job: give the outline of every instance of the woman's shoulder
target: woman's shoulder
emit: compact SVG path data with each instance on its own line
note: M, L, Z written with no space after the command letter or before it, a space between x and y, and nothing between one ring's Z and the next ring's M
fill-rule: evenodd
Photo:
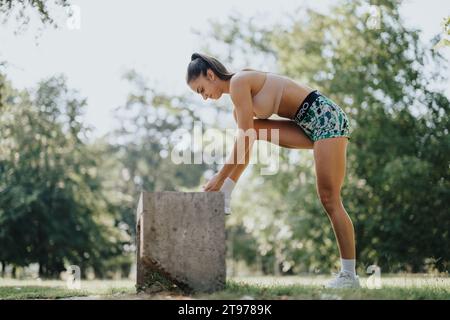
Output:
M259 75L267 73L263 71L250 68L244 68L240 70L237 73L241 75L245 75L250 76Z
M235 73L231 79L231 81L244 82L251 82L251 81L256 79L266 72L261 71L249 68L245 68L235 72Z

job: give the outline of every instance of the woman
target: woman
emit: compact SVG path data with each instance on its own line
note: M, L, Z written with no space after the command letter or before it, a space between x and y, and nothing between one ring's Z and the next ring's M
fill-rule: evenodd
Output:
M234 105L233 114L239 129L239 133L230 157L219 172L204 186L204 191L222 191L225 195L226 213L230 213L229 205L232 191L243 171L248 164L252 145L255 139L264 139L272 142L270 130L278 129L278 141L273 142L282 147L304 149L313 149L317 183L317 191L321 202L332 224L338 244L341 260L341 270L327 286L333 288L359 287L359 280L355 272L355 245L353 225L341 201L340 192L344 181L346 165L346 150L350 134L349 122L343 110L331 100L319 92L285 77L276 74L247 69L231 74L217 59L204 54L194 53L188 66L186 81L189 87L205 99L218 99L224 94L229 94ZM242 142L245 147L244 155L237 155L237 145ZM267 120L273 113L288 120ZM248 130L256 130L256 137L244 134ZM260 129L266 129L267 134L259 135Z

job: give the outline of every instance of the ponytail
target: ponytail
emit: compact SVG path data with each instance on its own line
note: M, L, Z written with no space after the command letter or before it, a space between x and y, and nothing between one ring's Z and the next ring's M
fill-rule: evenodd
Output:
M212 70L216 76L222 80L228 80L235 74L228 71L222 63L215 58L205 54L197 53L193 53L191 56L191 60L189 64L187 69L186 82L189 83L198 78L202 74L206 76L208 68Z

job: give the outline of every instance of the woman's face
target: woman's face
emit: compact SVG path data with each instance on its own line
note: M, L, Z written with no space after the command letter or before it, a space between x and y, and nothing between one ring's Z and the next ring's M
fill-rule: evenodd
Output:
M189 83L190 88L195 92L201 95L205 100L209 98L210 99L214 99L216 100L220 98L222 94L222 91L219 85L219 78L215 76L215 75L211 69L208 69L206 77L201 74L197 79L193 80Z

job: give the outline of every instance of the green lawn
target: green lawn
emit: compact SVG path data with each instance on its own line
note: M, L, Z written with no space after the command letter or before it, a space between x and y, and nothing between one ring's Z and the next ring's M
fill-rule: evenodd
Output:
M183 296L168 292L151 295L135 293L134 282L130 280L81 281L81 290L74 290L68 289L64 281L47 281L0 279L0 299L139 299L328 299L443 299L450 300L450 278L446 276L412 275L386 275L381 278L382 289L369 289L366 285L367 278L361 278L362 289L356 290L341 290L323 289L322 285L330 278L325 276L257 277L244 277L228 279L225 290L211 294L197 294L190 296Z
M65 281L51 280L40 281L34 280L24 280L0 279L0 299L56 299L76 297L96 298L105 299L113 298L128 294L135 294L134 283L129 280L111 281L113 280L91 280L81 281L81 290L68 289Z

